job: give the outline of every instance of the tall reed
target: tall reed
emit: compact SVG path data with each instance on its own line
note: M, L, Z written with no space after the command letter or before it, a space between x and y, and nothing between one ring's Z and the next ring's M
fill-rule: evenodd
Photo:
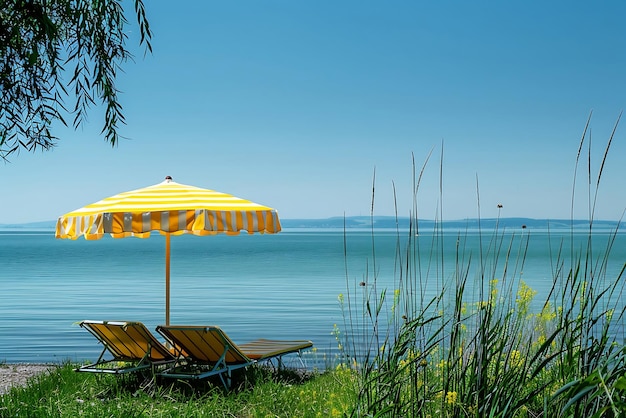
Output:
M374 228L374 185L372 189L372 254L364 281L352 281L346 264L346 294L339 296L344 315L343 332L337 331L347 364L358 371L360 378L359 395L351 416L547 417L620 416L626 414L626 349L622 339L626 304L622 299L626 264L616 271L609 268L609 258L619 232L617 226L603 243L594 234L594 219L599 186L619 118L606 147L599 171L594 178L588 168L589 204L588 228L582 241L572 225L570 237L550 244L552 284L549 293L536 301L536 292L523 281L523 273L534 234L528 228L510 232L500 225L500 214L494 229L484 230L479 223L477 252L469 248L474 235L467 229L452 236L443 227L441 209L432 231L420 231L417 200L421 179L432 152L417 175L414 160L413 207L408 232L398 227L393 290L380 286L376 261L376 232ZM579 161L588 138L590 116L580 141L572 190L572 220L575 187ZM438 208L442 207L443 151L439 166L440 187ZM450 260L449 245L454 245L454 260ZM478 210L480 223L480 196L477 179Z

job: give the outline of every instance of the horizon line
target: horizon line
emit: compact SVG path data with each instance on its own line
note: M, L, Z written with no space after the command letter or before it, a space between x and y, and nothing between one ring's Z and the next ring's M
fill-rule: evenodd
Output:
M438 222L442 223L459 222L494 221L521 221L544 222L586 222L615 223L617 224L625 222L624 220L600 219L595 219L591 220L583 218L537 218L514 216L513 217L463 218L439 220L426 218L417 218L417 222ZM293 221L306 222L316 222L345 220L357 220L368 221L371 219L375 220L396 221L406 221L416 219L409 216L381 215L352 215L350 216L333 216L321 218L297 217L299 218L280 218L280 222L289 222ZM56 225L57 220L34 221L5 223L0 223L0 227L16 227L41 226L48 225L52 226Z

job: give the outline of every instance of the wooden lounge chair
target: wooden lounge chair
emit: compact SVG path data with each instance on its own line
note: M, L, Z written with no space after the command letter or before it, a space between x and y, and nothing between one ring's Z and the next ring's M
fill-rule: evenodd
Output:
M78 324L89 331L103 345L103 349L96 363L85 365L74 370L78 372L111 373L118 374L136 372L148 369L155 373L157 367L175 362L174 349L169 349L158 340L154 336L141 322L116 321L98 321L84 320ZM113 356L109 359L104 357L107 351Z
M300 340L273 340L261 339L240 345L235 344L218 326L168 326L160 325L156 330L180 350L178 360L174 367L169 368L158 375L165 377L187 379L203 379L213 376L219 376L227 391L230 387L233 370L247 367L257 362L277 360L280 367L282 356L289 354L300 354L302 350L313 346L312 341Z

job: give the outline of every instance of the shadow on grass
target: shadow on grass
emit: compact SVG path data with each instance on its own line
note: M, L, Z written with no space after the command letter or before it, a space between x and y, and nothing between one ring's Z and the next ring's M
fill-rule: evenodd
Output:
M318 373L302 369L278 369L270 366L260 365L254 365L244 369L239 369L232 372L232 380L230 390L225 388L219 376L213 376L203 379L174 379L137 373L117 376L103 375L89 376L104 382L102 396L109 398L123 394L135 396L140 393L153 397L161 397L165 396L178 399L195 398L211 395L230 395L252 390L260 384L272 383L280 385L301 385L313 379Z

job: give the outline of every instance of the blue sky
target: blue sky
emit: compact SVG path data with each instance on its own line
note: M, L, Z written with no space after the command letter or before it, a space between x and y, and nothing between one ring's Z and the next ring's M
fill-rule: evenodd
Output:
M499 203L503 217L569 218L576 153L587 118L593 110L590 133L592 172L597 174L609 136L626 102L626 3L619 1L494 2L350 1L194 1L178 7L166 2L147 2L147 14L154 34L152 55L145 56L136 43L137 27L128 26L136 62L128 62L118 81L127 122L120 132L127 138L113 148L99 135L103 114L95 108L81 130L58 129L61 141L53 151L14 155L9 164L2 164L0 224L52 220L64 213L113 194L158 183L168 174L177 182L221 191L276 208L282 218L321 218L345 215L369 215L375 170L375 215L394 214L394 184L399 215L407 216L412 209L412 154L419 170L432 150L418 193L418 215L422 218L462 219L478 217L478 183L481 217L497 217ZM601 181L596 219L618 219L626 206L626 125L626 119L618 127ZM586 165L581 165L576 189L575 218L588 217Z

